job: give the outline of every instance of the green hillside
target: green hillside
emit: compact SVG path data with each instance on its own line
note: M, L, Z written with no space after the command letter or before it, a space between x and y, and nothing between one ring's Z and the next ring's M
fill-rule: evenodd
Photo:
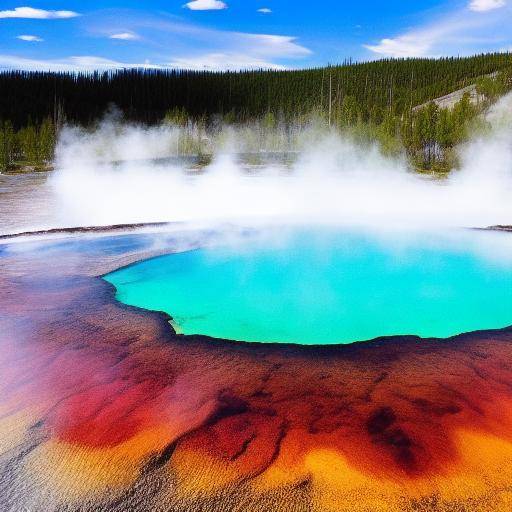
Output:
M368 120L379 110L390 107L395 111L400 112L473 83L477 77L512 67L512 54L494 53L465 58L384 60L296 71L205 72L172 70L122 70L105 73L83 74L21 72L17 71L0 73L0 117L10 120L17 129L30 121L39 122L60 112L69 121L87 124L101 116L110 103L117 105L129 120L151 123L159 122L168 110L182 107L192 116L208 116L231 113L238 121L263 115L268 111L288 117L309 112L314 109L328 109L330 91L331 107L340 106L347 97L359 105L363 119Z

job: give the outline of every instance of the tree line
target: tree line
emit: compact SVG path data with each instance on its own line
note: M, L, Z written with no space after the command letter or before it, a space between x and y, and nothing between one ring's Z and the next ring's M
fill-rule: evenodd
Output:
M14 165L38 169L46 169L52 160L54 155L57 134L55 125L50 118L46 118L40 124L36 125L30 122L22 128L15 130L12 123L9 120L5 121L0 121L0 171L10 170Z
M199 124L210 129L220 123L242 124L271 118L285 126L308 124L312 117L323 119L328 126L353 131L355 136L377 138L385 150L395 151L402 146L416 166L429 169L448 163L453 146L462 139L474 117L485 105L474 106L466 96L455 109L441 109L428 101L478 82L479 94L487 101L493 101L509 87L512 65L512 53L492 53L463 58L423 59L391 59L302 70L221 72L201 71L128 69L99 73L61 73L18 71L0 72L0 165L7 166L16 161L45 162L50 159L58 128L65 123L93 126L113 103L119 108L126 120L138 123L153 124L179 117L179 123Z
M264 115L251 121L248 133L239 130L238 134L242 139L242 146L244 151L286 151L297 149L302 134L313 135L311 129L325 133L329 130L336 130L362 144L378 143L385 154L396 156L405 153L413 167L420 171L447 172L457 165L457 146L466 140L470 135L486 128L485 118L481 115L498 99L512 89L512 67L493 74L476 79L472 88L449 106L441 107L433 100L400 112L393 107L373 110L372 115L364 117L365 104L360 104L353 96L346 96L340 104L333 103L326 109L317 108L304 115L296 115L291 123L269 111ZM200 154L207 151L216 138L221 138L214 125L209 127L205 118L194 119L182 108L176 108L167 112L163 121L173 126L182 128L176 145L179 154ZM222 117L219 130L224 126L238 123L233 115L229 113ZM204 135L208 135L209 144L204 144Z

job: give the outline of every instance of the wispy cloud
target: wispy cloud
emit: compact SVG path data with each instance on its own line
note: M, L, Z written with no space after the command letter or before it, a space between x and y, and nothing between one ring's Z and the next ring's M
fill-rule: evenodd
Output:
M192 0L183 6L191 10L198 10L202 11L209 10L222 10L228 8L227 4L222 1L218 0Z
M196 70L227 71L228 70L253 70L262 69L285 70L286 66L245 54L241 54L234 52L229 53L209 53L202 55L187 57L179 57L172 60L168 65L173 68Z
M133 46L133 57L119 57L114 53L107 53L102 57L91 57L87 49L74 47L67 55L60 50L58 54L48 55L42 60L36 60L29 56L18 53L18 47L11 52L4 51L0 59L0 67L5 68L73 71L137 67L207 69L214 70L257 69L281 69L297 67L295 62L305 58L312 54L310 49L302 45L296 37L287 35L251 33L216 29L182 21L178 17L164 16L141 16L139 12L133 12L126 10L121 17L118 12L113 11L93 20L87 18L89 34L119 42L123 41L140 40L138 44ZM118 50L119 44L115 47L104 46L106 52Z
M36 71L71 72L88 72L117 69L139 68L150 69L172 69L209 70L213 71L226 70L250 70L263 69L284 70L288 68L284 65L243 53L228 52L224 53L211 53L186 57L177 57L167 62L155 64L148 62L123 62L96 56L76 56L60 59L32 59L11 55L0 55L0 69L15 69Z
M137 40L141 38L138 34L131 32L122 32L120 33L116 33L109 36L110 39L121 40L129 40L127 41L133 40Z
M469 5L469 9L476 12L484 12L488 11L503 8L506 4L506 0L472 0Z
M264 7L266 8L261 8L256 11L263 14L268 14L272 13L272 10L269 8L268 8Z
M197 53L173 58L168 65L172 67L191 69L218 70L261 69L274 69L281 70L290 67L281 63L276 63L274 59L293 59L305 57L312 53L309 49L297 43L296 38L289 36L241 33L235 32L221 32L211 35L211 41L219 40L219 46L226 49L213 52Z
M388 57L398 58L419 57L426 56L429 52L431 45L431 39L414 33L393 38L385 38L375 45L364 45L365 48L377 54Z
M13 10L6 10L0 11L0 18L15 18L38 19L66 19L80 16L80 14L76 12L67 10L46 10L29 7L18 7Z
M476 11L465 8L446 14L442 17L393 37L384 38L375 44L368 44L362 45L367 49L380 56L400 58L413 57L436 57L450 55L462 55L485 51L497 50L512 43L512 32L510 28L512 21L512 10L507 7L504 11L491 10L491 12ZM482 4L485 0L479 0Z
M253 54L269 57L294 58L298 58L310 55L312 52L307 48L299 44L296 37L279 35L258 34L238 33L235 32L230 35L236 39L248 49L252 47Z
M41 38L41 37L33 35L20 35L16 37L18 38L17 39L24 41L31 42L41 42L45 40Z
M152 62L157 62L163 66L196 69L254 69L259 68L280 69L293 67L293 61L305 58L312 54L311 50L301 44L296 37L287 35L251 33L216 29L182 21L174 17L136 16L123 16L122 23L112 15L98 23L93 31L107 37L114 33L130 32L140 35L142 41L138 48L141 53L150 49Z
M73 72L77 71L88 72L99 70L134 68L161 69L162 66L149 63L150 62L136 63L128 63L95 56L76 56L60 59L39 60L10 55L0 55L0 69L17 69L39 71L58 71Z

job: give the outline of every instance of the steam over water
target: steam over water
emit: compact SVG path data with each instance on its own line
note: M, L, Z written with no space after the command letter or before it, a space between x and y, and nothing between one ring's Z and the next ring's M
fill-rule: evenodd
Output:
M103 225L160 221L195 221L251 223L314 222L382 227L402 226L409 227L486 226L497 224L512 224L512 99L510 95L501 100L487 115L492 129L459 149L461 166L443 180L410 171L405 158L384 157L377 146L361 146L338 133L310 128L295 135L291 164L265 159L257 166L248 166L239 155L262 147L255 129L224 129L221 143L215 146L211 162L199 171L190 171L191 162L167 158L176 153L181 133L179 128L167 126L145 128L107 120L93 132L69 128L64 131L57 149L56 168L45 191L56 206L52 222L32 222L34 228L62 226ZM280 149L287 149L286 134L276 131L275 138Z
M184 334L201 334L241 341L311 344L336 344L370 339L386 335L410 334L445 337L478 329L501 328L511 324L512 286L512 240L508 234L482 230L461 234L456 238L409 236L402 245L371 236L345 230L316 227L312 230L279 230L279 237L248 238L234 246L213 246L143 261L106 275L105 279L116 287L118 300L131 305L169 313L178 332Z

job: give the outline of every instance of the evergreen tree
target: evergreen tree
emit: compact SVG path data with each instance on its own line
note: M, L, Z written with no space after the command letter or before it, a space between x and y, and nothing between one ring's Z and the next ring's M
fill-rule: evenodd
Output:
M38 131L37 152L37 162L42 164L50 162L53 158L54 150L56 141L55 132L55 128L50 118L46 118L41 125Z
M49 73L18 71L0 72L0 113L13 124L0 124L0 166L4 169L15 164L43 164L52 159L58 129L63 119L86 126L94 125L111 105L116 105L125 120L148 124L165 122L181 127L175 149L179 154L210 152L207 134L218 133L222 123L259 125L259 137L248 143L248 147L282 150L291 146L297 131L308 125L333 126L350 131L362 141L377 140L385 152L398 153L403 145L413 164L422 169L447 168L457 144L465 139L479 112L512 87L512 56L507 52L461 58L425 59L391 59L353 64L349 62L327 68L285 71L263 71L217 72L170 70L119 70L100 73ZM468 93L451 110L440 109L431 100L475 83L477 93L486 100L476 106Z
M5 121L7 122L0 123L0 171L5 171L9 169L12 164L14 159L15 143L15 134L10 121Z
M444 108L440 110L437 120L436 131L436 138L437 142L442 150L447 150L451 148L455 145L455 140L456 136L452 113L449 109Z
M438 143L436 137L437 127L439 115L439 108L434 102L430 102L425 106L415 112L415 121L413 125L413 145L417 155L419 155L419 162L421 167L427 170L432 169L437 160L438 154Z
M22 157L27 163L33 164L38 162L38 136L36 128L30 123L28 126L20 130L17 134L18 143L21 151Z
M330 66L328 70L320 68L286 71L260 70L256 71L218 72L174 70L144 70L128 69L98 73L54 73L19 71L0 72L0 110L4 118L12 121L16 129L26 126L30 117L37 125L50 116L57 125L63 118L70 122L88 125L98 120L112 103L119 107L126 119L144 123L159 123L169 112L181 118L183 112L195 120L206 114L209 123L216 114L224 117L227 113L239 123L259 118L269 112L282 117L289 123L298 116L319 109L326 114L331 107L333 114L344 105L349 115L353 115L355 103L362 120L380 124L386 108L400 115L414 107L478 81L481 90L495 97L498 84L479 78L496 73L504 87L510 88L512 57L506 52L460 58L428 59L395 59Z

